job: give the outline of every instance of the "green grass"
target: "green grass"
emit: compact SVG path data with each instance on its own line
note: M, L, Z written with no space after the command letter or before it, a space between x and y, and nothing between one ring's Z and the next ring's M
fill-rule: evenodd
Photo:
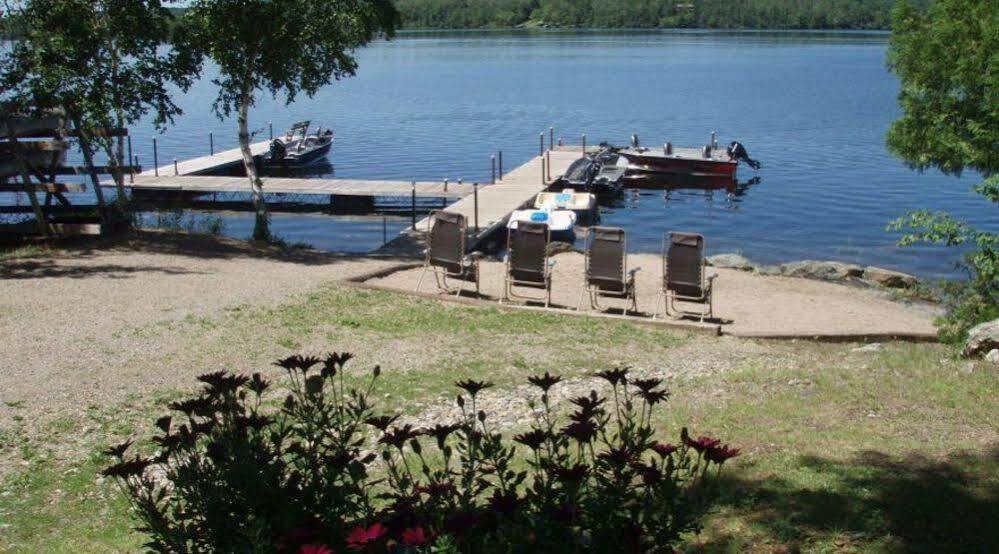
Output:
M387 410L398 408L410 412L454 394L453 381L466 377L487 378L501 391L523 383L528 375L547 370L573 378L618 362L649 368L676 355L676 347L692 344L725 352L738 344L757 354L733 353L732 370L694 378L679 376L669 382L674 394L657 423L670 439L683 424L694 432L718 436L743 448L744 454L726 469L722 500L703 533L690 539L685 550L717 552L887 552L975 550L997 536L990 526L999 505L999 454L997 447L999 372L981 367L970 373L942 346L891 344L872 354L851 353L851 345L728 342L609 321L456 306L384 292L329 286L272 308L242 307L218 314L135 330L138 336L179 345L153 357L126 360L136 371L158 371L178 364L211 370L226 362L242 371L267 370L272 359L298 351L316 354L349 346L360 356L352 366L362 376L377 362L386 366L375 398ZM18 418L24 404L7 405L14 423L0 432L0 468L8 468L0 482L0 549L21 552L135 551L143 539L132 530L127 505L111 485L97 480L105 446L128 436L149 436L152 420L185 390L165 390L131 398L117 406L89 406L80 420L68 416L54 417L39 435L26 435ZM424 354L399 360L407 350Z
M15 259L41 256L47 252L45 248L37 245L30 244L16 247L0 247L0 261L14 260Z

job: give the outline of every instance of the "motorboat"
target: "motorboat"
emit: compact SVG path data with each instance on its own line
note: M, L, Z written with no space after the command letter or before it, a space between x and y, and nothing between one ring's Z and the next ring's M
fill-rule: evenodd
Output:
M557 209L554 202L543 203L540 208L534 209L517 210L511 213L507 226L510 229L516 230L520 222L544 223L548 225L552 240L573 243L575 239L574 229L577 219L576 213L568 209Z
M628 167L619 163L619 158L612 147L606 147L595 153L588 153L571 164L561 179L551 186L551 190L557 191L566 189L581 190L595 195L599 198L614 198L621 195L623 188L622 181Z
M735 140L725 149L720 148L713 133L710 143L700 148L682 147L674 147L671 142L667 142L660 148L650 148L639 146L637 138L633 134L631 147L616 150L617 154L627 160L629 173L648 174L679 175L708 178L722 178L735 181L740 160L754 169L759 169L760 163L750 158L744 146Z
M328 129L324 130L320 127L313 133L309 134L310 121L302 121L294 124L283 137L276 138L271 142L269 151L264 159L267 164L281 166L298 166L311 164L325 157L332 147L334 136L333 130Z

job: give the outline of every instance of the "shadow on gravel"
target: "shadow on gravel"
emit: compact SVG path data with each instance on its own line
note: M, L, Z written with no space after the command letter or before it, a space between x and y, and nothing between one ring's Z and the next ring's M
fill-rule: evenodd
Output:
M754 529L769 538L767 544L745 545L746 536L714 534L696 547L694 551L715 552L742 550L794 552L815 549L817 542L829 541L836 551L853 552L867 545L878 550L919 553L953 552L970 553L996 552L999 544L999 450L999 444L984 454L955 453L942 462L915 455L902 458L875 451L863 452L847 463L811 456L799 458L795 472L806 477L811 486L803 486L776 474L758 481L741 480L731 471L725 485L725 499L720 503Z
M203 274L204 272L193 271L178 267L156 266L133 266L113 264L89 265L73 265L62 263L56 263L50 260L16 260L3 263L0 267L0 278L7 279L29 279L46 277L69 278L79 279L92 277L117 278L126 278L132 275L142 273L158 273L168 275Z

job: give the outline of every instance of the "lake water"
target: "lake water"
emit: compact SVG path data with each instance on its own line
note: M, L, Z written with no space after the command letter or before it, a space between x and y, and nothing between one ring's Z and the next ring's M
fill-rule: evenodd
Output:
M738 138L764 166L758 173L741 166L740 180L760 179L738 196L700 191L632 191L620 202L603 210L602 223L626 227L633 251L658 252L664 230L693 230L706 235L710 252L740 252L757 261L771 263L801 259L831 259L896 268L928 277L954 275L955 252L938 247L898 248L884 226L891 219L915 208L944 209L986 228L999 229L999 211L969 191L978 176L948 177L935 172L915 173L887 152L883 141L890 122L898 116L897 81L885 68L886 35L869 33L643 32L518 32L408 33L391 42L380 42L359 52L359 75L286 107L282 101L263 97L251 112L251 127L263 130L273 120L276 131L301 118L334 127L338 138L330 158L337 177L432 180L445 178L489 182L489 155L502 149L508 170L537 153L538 134L553 125L558 135L575 144L585 132L591 144L604 140L624 146L633 132L646 144L703 145L715 129L722 144ZM235 123L216 119L209 110L215 93L207 77L179 100L187 113L159 139L160 161L207 154L209 131L214 132L216 149L235 146ZM274 215L273 230L283 238L333 250L367 252L382 244L383 219L358 220L318 215ZM141 124L132 130L135 150L144 165L151 165L151 126ZM227 235L249 236L252 216L232 213L224 215ZM389 218L390 236L405 227L409 218Z

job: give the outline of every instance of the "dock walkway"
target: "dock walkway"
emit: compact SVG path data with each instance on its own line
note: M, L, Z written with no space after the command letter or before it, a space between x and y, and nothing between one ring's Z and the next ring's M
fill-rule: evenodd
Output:
M242 163L242 154L239 147L232 149L218 152L213 154L176 162L176 168L173 162L145 171L137 175L146 176L166 176L203 175ZM270 140L250 144L250 148L253 156L262 156L269 151Z
M413 182L345 179L285 178L262 177L264 192L270 194L387 197L409 197L415 189L416 197L461 198L471 194L473 187L468 184L429 182ZM205 176L187 175L158 177L142 174L135 176L132 182L126 179L125 187L138 191L156 191L185 193L193 195L239 193L250 193L247 176Z
M554 150L550 152L550 169L547 173L551 178L543 177L542 168L547 156L537 156L505 175L496 184L480 187L477 195L469 195L444 209L446 211L464 215L473 233L468 242L470 250L476 248L480 242L505 224L512 212L533 202L536 195L544 190L567 170L570 165L581 156L581 150L577 149ZM422 251L424 238L430 219L425 218L379 249L378 253L386 254L411 255ZM476 204L479 212L476 217Z

